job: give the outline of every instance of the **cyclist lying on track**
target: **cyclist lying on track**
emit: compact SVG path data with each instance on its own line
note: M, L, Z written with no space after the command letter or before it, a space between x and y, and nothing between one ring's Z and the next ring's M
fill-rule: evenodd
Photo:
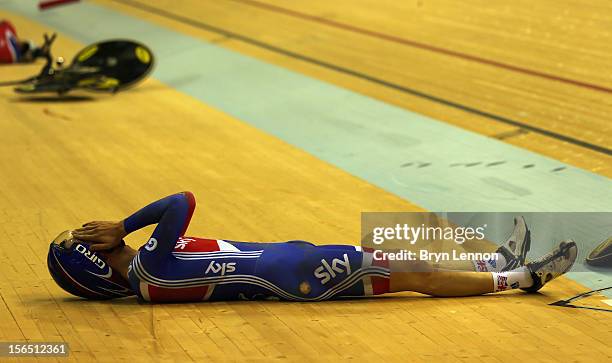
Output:
M444 270L425 261L374 260L372 251L349 245L327 245L317 246L305 241L263 243L216 240L184 236L195 207L195 197L188 191L163 198L143 208L121 222L90 222L75 230L63 232L51 243L48 258L49 271L58 285L71 294L90 299L106 299L137 295L141 300L153 302L181 302L226 300L277 299L295 301L318 301L344 297L365 296L404 291L411 291L437 296L459 296L478 295L519 288L531 292L539 290L544 284L568 271L577 257L577 247L573 241L565 241L549 253L536 260L525 263L530 234L522 218L516 218L514 234L498 250L500 258L494 266L483 261L474 261L472 272ZM157 225L150 239L138 251L124 244L123 237L152 223Z

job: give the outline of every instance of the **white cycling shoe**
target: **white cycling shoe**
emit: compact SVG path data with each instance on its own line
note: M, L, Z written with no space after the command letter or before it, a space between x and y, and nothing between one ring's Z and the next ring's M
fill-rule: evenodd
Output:
M576 244L573 240L560 242L559 246L547 254L536 260L530 262L525 265L530 272L533 280L533 284L530 288L521 288L528 292L535 292L542 288L545 284L569 271L573 265L577 257L578 252Z

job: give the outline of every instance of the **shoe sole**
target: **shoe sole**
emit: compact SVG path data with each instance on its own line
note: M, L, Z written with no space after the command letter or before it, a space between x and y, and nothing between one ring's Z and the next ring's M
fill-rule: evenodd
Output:
M514 238L515 243L519 244L519 248L517 253L512 252L508 248L504 246L505 250L512 254L516 259L512 263L505 267L502 271L508 271L519 267L525 265L526 256L531 247L531 233L523 217L519 216L520 217L514 217L514 228L507 241L518 235L517 229L520 222L524 228L525 232L521 244Z

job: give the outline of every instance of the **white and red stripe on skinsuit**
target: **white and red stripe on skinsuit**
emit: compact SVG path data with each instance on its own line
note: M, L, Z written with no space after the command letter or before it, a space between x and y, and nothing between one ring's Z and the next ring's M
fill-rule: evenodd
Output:
M140 280L140 292L143 299L147 301L166 302L174 302L204 300L208 300L214 291L215 286L214 284L203 286L180 288L166 288L152 285ZM187 256L191 253L196 254L200 253L226 251L230 253L242 253L239 249L230 243L222 240L217 240L193 237L180 237L176 244L173 253L174 257L181 256ZM383 294L389 292L389 278L374 277L367 277L362 279L365 296ZM363 253L363 259L362 266L376 266L388 268L388 261L383 261L373 260L372 250L366 249ZM361 252L361 247L357 246L354 248Z

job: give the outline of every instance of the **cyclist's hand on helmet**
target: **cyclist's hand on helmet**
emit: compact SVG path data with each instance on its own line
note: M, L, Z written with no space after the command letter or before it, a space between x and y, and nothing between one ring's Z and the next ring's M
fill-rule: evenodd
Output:
M108 250L118 246L121 244L122 240L127 234L124 228L123 221L114 222L112 221L93 221L85 224L80 228L73 230L72 233L75 238L92 243L90 244L90 251L99 251Z

